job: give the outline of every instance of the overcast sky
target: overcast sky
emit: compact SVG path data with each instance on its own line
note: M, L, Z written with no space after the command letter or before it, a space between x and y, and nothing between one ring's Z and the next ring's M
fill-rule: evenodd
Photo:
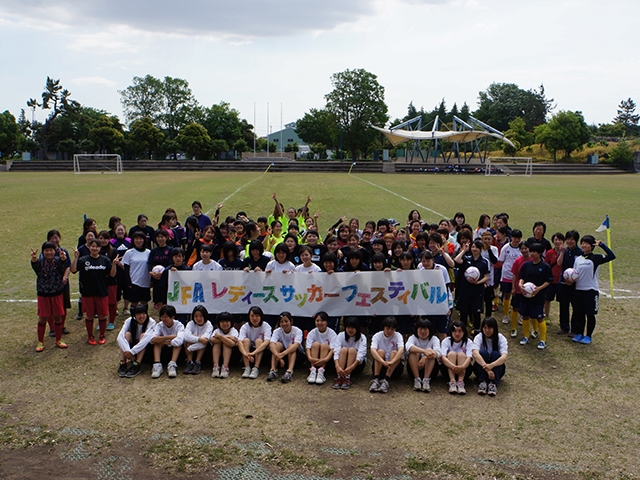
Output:
M225 100L252 124L255 104L257 113L256 130L260 136L267 132L267 101L270 105L270 128L279 131L281 104L284 124L296 120L311 108L324 107L324 95L331 90L330 75L348 69L363 68L379 76L391 118L404 117L409 101L430 111L444 98L448 108L466 103L476 110L478 94L493 82L515 83L525 89L545 86L547 96L555 99L556 110L581 110L588 123L610 123L621 100L630 97L640 103L640 1L636 0L275 0L187 0L182 2L165 0L0 0L0 111L9 110L17 117L29 97L39 98L47 76L60 80L78 102L122 116L119 91L129 86L134 76L177 77L187 79L197 100L206 107ZM41 121L46 115L40 111L35 116Z

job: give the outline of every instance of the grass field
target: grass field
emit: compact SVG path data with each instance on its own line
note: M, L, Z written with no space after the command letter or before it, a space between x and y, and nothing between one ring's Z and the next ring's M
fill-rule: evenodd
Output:
M4 214L1 228L0 275L2 314L0 318L0 475L4 478L36 478L53 471L53 462L61 462L59 478L167 478L192 474L199 478L585 478L637 478L640 433L637 328L640 288L640 257L633 238L640 221L640 176L589 176L489 177L436 175L284 174L189 172L152 173L126 172L122 175L24 174L0 174L0 201ZM304 384L304 371L297 371L292 385L266 384L263 375L254 382L240 380L238 368L228 381L213 381L206 370L199 376L151 381L147 364L143 375L133 380L117 378L116 332L109 333L105 347L90 347L84 343L83 325L69 318L68 351L55 350L48 338L45 353L35 354L35 304L26 301L35 299L35 276L29 266L29 247L39 248L48 229L59 228L66 248L75 246L84 214L95 218L101 230L111 215L121 216L128 228L142 212L155 224L167 206L174 207L183 222L194 199L202 201L205 212L224 200L223 216L243 209L252 218L273 210L272 192L287 206L301 206L307 195L312 195L311 212L321 211L321 230L343 215L365 220L394 217L404 222L409 211L416 207L425 219L436 222L461 210L474 227L481 213L509 212L511 225L528 235L535 220L547 222L547 236L572 229L591 234L607 215L611 216L616 298L602 298L594 344L586 348L556 336L558 310L554 307L547 351L511 344L506 377L495 400L477 396L450 397L439 379L430 395L413 393L407 374L385 395L369 395L366 374L347 392L333 392L329 385L315 388ZM600 274L601 291L609 291L605 267Z

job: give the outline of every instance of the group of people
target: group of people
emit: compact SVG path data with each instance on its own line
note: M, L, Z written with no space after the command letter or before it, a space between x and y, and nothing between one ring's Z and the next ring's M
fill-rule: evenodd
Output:
M89 345L105 344L107 331L114 329L121 298L126 319L117 340L122 352L120 375L131 377L140 373L140 364L149 343L153 344L153 378L162 376L161 352L171 350L167 371L170 377L176 375L178 359L184 347L185 374L199 374L204 351L211 348L214 378L228 377L234 350L242 358L244 378L257 378L263 354L271 355L271 368L266 380L276 380L279 368L285 368L281 381L290 382L295 364L304 358L310 368L309 383L324 383L327 364L337 372L334 388L349 389L351 374L363 368L368 352L373 362L371 390L385 392L389 387L389 379L402 373L404 361L413 376L415 390L428 391L434 371L448 375L450 393L465 393L464 380L474 368L480 383L479 393L495 394L507 354L507 344L493 316L502 306L511 337L519 337L522 346L537 338L537 349L546 349L550 304L559 301L559 332L582 344L591 344L598 306L598 267L616 257L610 249L590 235L581 236L574 230L555 234L547 241L545 222L534 222L531 236L524 240L522 231L509 227L509 214L481 215L475 228L467 223L463 212L434 224L423 221L418 210L410 211L404 225L392 218L366 222L362 229L357 218L342 217L324 231L319 227L320 213L309 214L310 196L302 208L285 208L273 194L273 213L251 220L244 211L221 221L219 203L212 218L202 212L202 204L196 200L182 227L174 209L168 208L155 229L149 225L147 215L139 214L136 225L127 230L118 216L110 217L108 229L98 231L95 220L87 218L72 255L60 245L60 231L50 230L40 252L32 249L30 262L37 276L38 310L38 352L43 351L47 323L57 348L68 348L63 339L67 311L71 306L69 275L79 273L80 294L78 319L84 318ZM200 304L191 315L178 314L167 302L168 271L183 270L233 270L322 274L320 273L405 270L430 269L440 270L448 287L449 307L448 315L337 318L321 311L312 318L293 318L287 311L277 316L266 316L255 306L245 315L211 314ZM147 315L150 303L161 313L157 323ZM94 320L98 319L98 340L94 336ZM453 321L453 311L458 310L460 321ZM367 351L367 333L372 347ZM593 253L598 246L605 254Z

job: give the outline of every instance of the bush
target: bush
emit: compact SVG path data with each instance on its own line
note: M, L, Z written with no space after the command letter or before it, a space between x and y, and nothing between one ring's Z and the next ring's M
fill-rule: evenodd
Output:
M621 140L609 153L609 157L608 162L614 166L620 168L627 169L631 169L633 164L633 152L630 146L627 141Z

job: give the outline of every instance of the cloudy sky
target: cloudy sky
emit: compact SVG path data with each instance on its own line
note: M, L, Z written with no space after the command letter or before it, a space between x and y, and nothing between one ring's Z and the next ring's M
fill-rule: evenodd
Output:
M640 27L640 0L289 0L108 0L0 0L0 111L7 109L17 116L30 97L40 97L47 75L60 80L78 102L122 116L119 91L129 86L134 76L177 77L187 79L197 100L207 106L226 100L252 123L256 104L256 130L261 136L267 132L267 102L270 106L270 128L279 130L281 104L284 124L299 118L311 108L324 107L324 95L331 90L330 75L348 69L363 68L377 75L385 90L390 117L403 117L410 101L429 110L444 98L448 107L467 102L473 111L477 106L478 93L494 82L515 83L526 90L543 84L559 110L581 110L589 124L611 122L620 101L629 97L640 103ZM45 114L37 111L36 118L42 120Z

